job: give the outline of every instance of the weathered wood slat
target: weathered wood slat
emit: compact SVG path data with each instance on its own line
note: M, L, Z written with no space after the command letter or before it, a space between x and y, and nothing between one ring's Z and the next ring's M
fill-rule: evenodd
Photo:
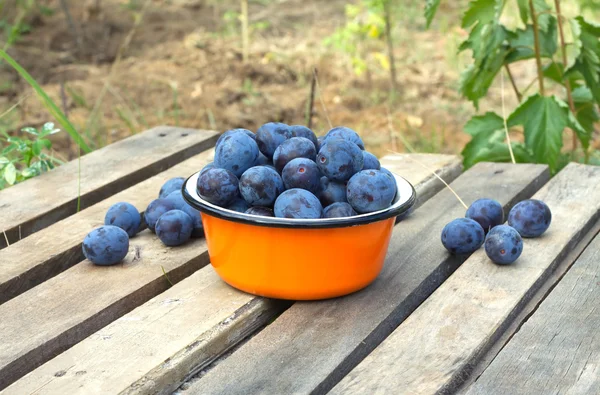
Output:
M325 393L372 350L458 267L467 258L449 255L440 243L440 233L444 225L454 218L464 216L465 210L449 190L444 189L425 203L394 230L384 268L376 281L364 290L342 298L310 303L297 302L262 331L212 369L192 386L193 393L212 394L284 394ZM484 196L493 196L507 208L536 191L550 177L546 167L538 165L515 165L480 163L457 178L451 185L467 203Z
M534 314L521 328L467 392L468 395L524 394L532 395L539 394L592 394L600 392L600 338L599 334L600 322L600 273L600 235L594 240L542 303Z
M103 224L105 214L109 207L116 202L125 201L132 204L142 212L153 199L157 198L160 188L167 179L174 177L187 177L200 169L212 159L213 150L209 150L184 161L163 172L158 174L46 228L36 233L35 237L27 238L0 251L0 304L26 291L68 268L84 259L81 244L86 234L94 228ZM135 244L135 239L130 240Z
M218 132L161 126L125 139L88 154L81 158L81 208L88 207L126 188L166 169L214 145L218 136ZM0 208L2 215L0 222L0 248L7 247L3 231L11 244L76 212L77 208L78 178L78 160L74 160L46 173L0 192Z
M395 393L400 388L410 394L453 393L468 375L472 367L511 322L528 300L542 284L564 257L600 217L600 167L570 164L533 196L546 202L552 210L553 219L550 229L540 238L525 239L523 253L515 265L505 266L493 265L483 250L478 251L464 264L373 352L334 388L333 393ZM515 379L515 371L510 371L505 378L512 383Z
M289 306L290 302L279 302L242 293L220 281L210 266L177 284L167 291L91 336L22 378L7 389L8 393L27 393L43 385L42 393L117 393L123 391L127 393L166 393L175 389L190 372L197 371L259 327L263 326L274 316ZM391 171L407 175L420 195L431 195L431 190L439 190L443 185L410 161L398 161L398 165L390 166ZM461 167L459 158L452 156L432 156L420 158L449 182L455 178ZM57 378L55 374L63 371L67 372ZM197 253L202 252L198 246Z
M78 264L0 306L0 332L6 341L0 349L0 390L25 374L141 304L167 289L169 284L163 273L163 267L172 283L178 282L209 263L205 239L196 239L176 248L165 247L157 237L147 229L130 241L130 252L122 264L109 267L96 266L87 261Z

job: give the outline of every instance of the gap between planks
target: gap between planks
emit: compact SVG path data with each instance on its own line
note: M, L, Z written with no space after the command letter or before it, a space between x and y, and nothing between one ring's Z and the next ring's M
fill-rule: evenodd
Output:
M199 130L160 126L122 140L83 156L81 160L81 208L88 207L105 198L164 170L214 145L219 135L213 131ZM79 168L78 160L73 160L39 176L0 191L0 208L3 214L0 223L0 232L4 233L10 245L76 212ZM4 235L0 240L0 249L7 247Z
M213 151L212 149L194 156L172 167L167 170L139 183L36 233L36 237L27 238L0 251L0 259L2 270L0 274L0 305L65 270L84 259L81 244L87 233L93 229L104 224L104 216L109 207L118 202L124 201L133 204L142 214L149 203L158 196L158 192L166 180L175 177L186 177L199 170L212 159Z
M269 321L274 316L290 305L285 302L278 302L245 294L227 286L219 280L211 267L206 267L192 276L91 336L19 380L7 389L7 393L28 392L46 383L43 391L77 389L83 384L86 393L96 391L113 393L122 391L134 393L145 392L165 393L176 388L189 375L207 365L218 356ZM416 189L426 195L443 187L438 180L416 170L415 165L407 161L405 165L400 164L390 169L400 174L407 173L407 177L415 184ZM432 156L428 159L436 162L442 177L449 181L460 172L460 160L453 156ZM155 331L164 335L163 343L160 338L139 345L128 335ZM197 288L196 281L211 279L218 279L211 292L205 291L198 292L195 299L184 296ZM105 362L118 360L122 353L138 362L126 366ZM166 300L180 300L163 315L155 311ZM187 318L190 322L180 331L168 314L177 315L176 323ZM149 322L135 318L143 315L160 317ZM238 295L234 303L225 303L232 295ZM111 334L111 347L102 337ZM202 325L206 317L210 317L208 329ZM105 385L95 385L94 377L98 377ZM230 309L216 314L217 309L224 306ZM104 374L109 374L110 380L101 380ZM126 326L132 327L127 332L120 329ZM61 372L60 378L52 378L57 372ZM251 306L244 315L244 306ZM76 372L87 371L85 376ZM127 370L128 366L133 372Z
M469 389L468 394L494 395L520 393L540 395L555 393L574 395L579 394L597 394L600 390L600 337L597 332L600 325L600 310L597 309L600 304L600 236L597 236L541 304L529 321L525 322L519 331L486 369L481 376Z
M597 221L590 231L585 234L582 239L568 254L559 264L551 274L548 279L532 297L526 304L521 312L519 312L506 329L477 362L468 378L456 388L457 395L465 395L471 386L481 375L513 337L521 328L535 313L538 308L564 277L592 242L600 233L600 221Z
M384 268L375 282L363 290L342 298L312 302L297 302L258 334L190 387L191 393L215 394L280 393L325 393L374 348L458 267L467 257L449 256L439 241L439 233L446 223L457 216L464 216L464 208L448 190L444 189L435 195L394 229ZM523 198L529 196L549 179L547 166L479 163L452 182L451 186L468 202L492 193L507 209Z
M553 215L551 227L541 238L525 239L525 250L515 265L505 266L493 265L482 250L478 251L459 269L373 352L366 358L333 389L332 393L392 393L398 388L411 393L454 393L470 373L473 365L498 338L531 297L549 277L555 268L600 218L600 191L596 187L600 181L600 168L571 163L534 196L550 205Z

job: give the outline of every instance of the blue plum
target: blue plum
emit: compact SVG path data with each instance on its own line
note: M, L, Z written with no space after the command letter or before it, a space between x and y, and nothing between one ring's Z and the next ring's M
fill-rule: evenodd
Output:
M284 168L282 173L282 177L285 189L301 188L309 191L316 195L320 194L321 188L321 176L318 167L314 161L304 158L297 158L290 161Z
M125 202L120 202L111 206L105 215L104 224L117 226L125 231L130 238L136 235L141 225L141 216L139 212L132 204Z
M192 220L192 224L193 228L192 230L191 237L196 238L204 236L204 231L202 221L201 213L189 205L186 204L181 210L187 214Z
M259 156L256 163L257 166L262 165L268 165L274 168L273 166L273 162L268 158L261 152L259 152Z
M257 206L253 206L255 207L251 207L244 213L254 215L270 217L274 217L274 213L272 209L267 207Z
M245 213L249 208L250 207L246 200L240 197L234 200L227 208L227 209L235 211L242 213Z
M241 177L239 187L240 192L245 201L251 206L263 206L267 207L272 206L277 198L284 190L284 185L280 175L273 169L267 166L256 166L247 170Z
M355 174L361 170L363 166L363 159L362 152L356 144L342 139L331 139L322 147L317 156L316 162L321 172L330 179L336 181L347 181Z
M314 161L316 158L316 149L313 143L309 139L302 137L294 137L285 141L279 146L276 149L273 156L273 164L280 174L287 163L296 158L306 158Z
M457 218L445 225L442 231L441 240L444 247L452 254L456 254L460 255L465 254L470 254L480 248L484 241L484 237L485 237L483 229L479 223L469 218Z
M381 168L380 163L376 156L371 153L366 151L362 151L363 157L363 166L362 170L373 169L379 170Z
M322 176L320 180L321 187L321 191L319 195L320 200L324 208L336 202L347 202L346 187L346 182L337 182L329 180L326 176Z
M149 229L153 232L155 232L155 225L158 220L160 216L168 211L175 209L175 205L172 201L165 198L160 198L152 201L145 210L144 215L145 221Z
M197 189L200 196L207 201L218 206L225 207L232 203L235 198L239 196L239 180L233 173L227 170L218 168L214 168L206 171L198 177L197 185Z
M482 198L474 201L467 210L465 217L470 218L478 222L482 227L486 234L494 227L503 223L504 221L503 207L498 201L487 198Z
M379 170L383 172L391 178L395 182L396 179L394 175L391 171L386 168L382 167L381 166Z
M506 225L498 225L491 229L486 238L484 246L487 255L494 263L502 265L510 264L517 260L523 250L523 241L519 232L510 226Z
M341 127L336 127L328 131L322 143L327 143L330 139L340 138L353 143L357 145L361 150L365 150L364 144L358 133L351 129L346 127L340 126Z
M250 137L254 140L256 140L256 135L249 130L241 128L235 128L237 129L232 129L225 132L219 136L219 137L215 145L215 147L219 145L223 140L226 137L236 133L243 133Z
M263 125L258 129L256 134L257 138L256 140L260 150L267 158L272 159L276 148L286 140L292 137L291 129L287 124L275 122L270 122Z
M175 209L167 212L160 217L156 224L156 234L163 243L168 246L177 246L184 243L190 239L193 229L193 222L191 217L183 211Z
M274 213L276 217L302 219L312 219L321 218L323 209L321 204L316 196L310 192L303 189L295 188L284 191L277 199L274 206Z
M172 178L165 182L161 188L159 194L159 198L163 198L167 197L170 193L176 190L181 190L182 187L185 180L183 177L175 177L177 178Z
M352 207L351 205L345 202L336 202L324 208L323 213L323 218L330 218L349 217L357 215L356 211Z
M317 138L317 142L318 144L316 146L317 152L319 152L323 145L323 141L325 138L325 136L321 136Z
M127 233L119 227L111 225L105 225L91 231L84 239L82 246L83 252L85 257L94 264L104 266L113 265L123 260L127 254L129 249L129 238Z
M202 174L206 171L213 168L217 168L216 167L214 164L214 162L211 162L209 163L201 169L200 174Z
M184 206L188 206L188 204L184 199L181 190L177 190L172 192L164 199L170 200L174 205L175 209L182 210Z
M508 217L508 225L516 229L522 237L531 238L537 237L541 235L549 228L552 218L551 210L550 209L545 202L535 199L527 199L516 204L510 211Z
M214 163L216 167L231 171L236 177L240 177L247 169L255 165L259 156L258 144L254 140L243 133L234 133L224 137L220 144L216 147L215 152Z
M389 207L392 203L396 194L396 185L387 174L378 170L371 169L361 171L355 175L348 181L346 189L348 203L359 213L366 213L381 210Z
M318 140L315 134L312 130L305 126L299 125L294 125L290 126L292 137L303 137L308 139L314 144L315 148L316 150L319 144Z

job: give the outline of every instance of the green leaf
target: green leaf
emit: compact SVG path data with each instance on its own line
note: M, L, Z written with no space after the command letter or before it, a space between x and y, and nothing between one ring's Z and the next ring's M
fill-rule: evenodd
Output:
M13 163L9 163L9 164L5 166L4 171L3 177L9 185L13 185L16 181L17 171Z
M2 166L10 162L9 159L3 156L0 156L0 166Z
M594 129L594 124L600 120L600 116L591 91L587 86L581 86L576 88L571 92L575 107L575 118L585 133L582 133L577 127L577 125L572 123L570 118L569 127L575 131L584 148L587 149ZM573 117L573 113L569 112L570 117Z
M580 51L574 65L566 72L568 73L573 70L577 71L581 73L588 87L590 88L596 102L600 104L600 26L586 21L583 17L579 16L575 18L579 28L579 35L574 38L575 42L580 46Z
M506 63L511 63L522 60L535 58L534 43L534 30L532 25L528 25L525 29L518 29L515 34L510 36L508 40L509 44L512 48L511 52L506 58ZM544 58L551 58L557 52L557 25L556 18L551 17L547 31L539 31L540 49L540 55Z
M584 86L581 86L574 89L573 88L572 95L573 101L576 103L593 101L593 96L591 91L588 87Z
M464 127L464 131L472 136L475 136L481 133L490 133L495 131L504 129L504 123L502 117L493 112L488 112L483 115L477 116L472 117L467 123Z
M50 140L46 139L40 139L36 141L42 146L48 149L50 149L52 146L52 144Z
M547 163L553 172L557 170L559 157L563 142L562 139L564 129L570 122L568 118L568 106L562 101L554 96L544 96L536 94L531 96L525 101L509 116L508 121L510 125L523 125L524 129L526 147L531 150L537 163Z
M529 13L529 11L528 0L517 0L519 11L520 16L523 23L527 24Z
M40 136L43 137L54 134L60 132L60 129L56 128L55 129L54 123L50 122L46 122L43 126L40 133Z
M427 0L425 6L425 10L424 12L426 20L426 28L429 28L432 21L434 17L441 0Z
M43 145L38 142L40 141L35 141L32 146L32 152L34 156L38 156L41 154L43 147Z
M464 28L468 28L477 23L481 25L490 23L499 19L501 9L503 5L503 0L472 0L469 4L469 6L463 17L461 25Z
M534 9L538 17L538 25L541 31L546 32L550 24L550 19L554 17L547 11L551 11L551 7L547 4L545 0L533 0Z
M26 128L22 128L21 131L37 136L38 135L38 131L34 128L30 127L24 127Z
M504 129L504 122L500 116L492 112L487 112L486 114L471 118L464 128L467 133L473 136L471 140L462 151L464 167L468 168L480 161L505 162L511 162L510 152L507 143L505 142L506 136ZM520 163L529 162L534 162L533 155L520 143L513 142L511 145L516 162Z
M21 174L24 179L28 179L38 175L40 174L38 170L32 167L31 167L24 169L21 173Z

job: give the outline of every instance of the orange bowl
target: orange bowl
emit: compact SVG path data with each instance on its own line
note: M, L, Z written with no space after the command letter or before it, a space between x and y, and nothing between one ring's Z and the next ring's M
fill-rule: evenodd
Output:
M318 300L345 295L361 289L373 282L382 269L396 217L407 212L415 203L416 193L413 187L405 178L395 175L398 191L391 207L375 212L350 217L326 219L297 219L266 217L236 212L212 204L200 197L197 191L198 172L188 178L182 188L184 198L193 207L201 211L203 223L211 264L223 281L240 290L256 295L280 299L301 300Z

